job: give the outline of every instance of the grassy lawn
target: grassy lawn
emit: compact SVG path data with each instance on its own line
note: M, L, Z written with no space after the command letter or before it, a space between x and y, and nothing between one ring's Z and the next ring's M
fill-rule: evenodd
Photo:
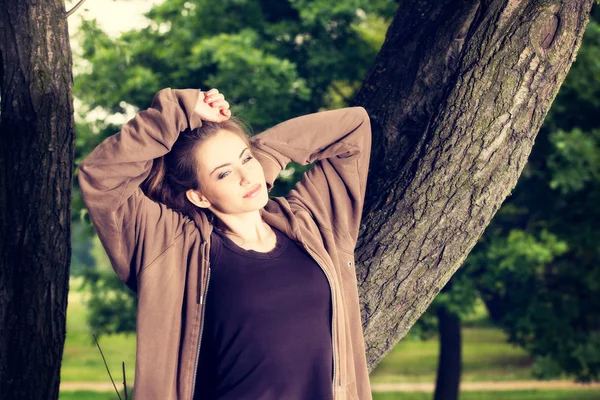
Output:
M61 392L59 396L59 400L117 400L119 399L114 391L112 392L104 392L82 391L69 391L65 392ZM132 395L129 393L128 399L132 399ZM124 400L124 396L121 392L121 399Z
M600 399L600 394L596 391L581 390L577 391L526 391L504 392L462 392L460 398L462 400L595 400ZM59 400L113 400L118 399L114 392L100 392L78 391L61 392ZM408 392L401 393L373 393L373 400L432 400L432 393ZM120 398L124 399L123 394Z
M460 400L596 400L600 399L600 393L597 391L579 390L581 391L522 391L482 392L462 392L460 395ZM373 400L432 400L432 393L412 392L404 392L402 393L373 393Z
M489 327L466 327L462 329L463 339L463 364L462 381L515 380L531 379L531 361L526 352L520 348L512 346L506 342L506 336L500 329ZM397 345L384 359L371 374L371 382L434 382L436 372L439 350L439 343L437 337L426 341L402 340Z
M71 283L67 313L67 334L61 370L61 382L81 381L98 382L110 382L102 357L93 339L92 334L86 322L86 309L84 305L84 299L85 293L77 290L78 284L76 280ZM125 361L127 381L133 383L135 364L135 335L110 335L100 337L99 342L112 375L115 382L121 382L122 372L121 362Z

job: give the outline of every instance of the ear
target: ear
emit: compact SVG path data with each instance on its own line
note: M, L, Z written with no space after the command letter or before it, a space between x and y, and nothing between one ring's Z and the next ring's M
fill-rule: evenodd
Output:
M202 208L209 208L211 204L208 200L197 191L192 189L190 189L186 191L186 196L190 202L191 202L195 205Z

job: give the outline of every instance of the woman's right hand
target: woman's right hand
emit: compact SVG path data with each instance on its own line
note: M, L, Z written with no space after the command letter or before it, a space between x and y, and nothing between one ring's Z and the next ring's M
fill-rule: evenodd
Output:
M213 88L205 92L201 91L199 100L196 106L195 111L203 121L222 122L227 120L231 117L231 112L229 109L229 103L225 100L223 95L217 89Z

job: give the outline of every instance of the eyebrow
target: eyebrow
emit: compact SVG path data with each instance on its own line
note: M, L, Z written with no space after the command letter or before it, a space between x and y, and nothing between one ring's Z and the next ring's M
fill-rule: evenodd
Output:
M232 164L230 163L226 163L216 167L209 175L210 176L217 170L226 166L228 166ZM245 151L250 149L247 147L243 149L239 156L239 158L241 158Z

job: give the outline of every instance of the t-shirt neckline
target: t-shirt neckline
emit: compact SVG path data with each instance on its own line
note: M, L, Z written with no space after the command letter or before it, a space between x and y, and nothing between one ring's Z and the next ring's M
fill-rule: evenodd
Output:
M276 236L276 245L271 251L265 252L261 252L253 250L247 250L239 246L231 239L216 227L213 229L217 235L218 234L224 246L234 252L243 256L264 259L273 259L280 255L286 249L289 240L285 240L284 234L276 228L272 227Z

